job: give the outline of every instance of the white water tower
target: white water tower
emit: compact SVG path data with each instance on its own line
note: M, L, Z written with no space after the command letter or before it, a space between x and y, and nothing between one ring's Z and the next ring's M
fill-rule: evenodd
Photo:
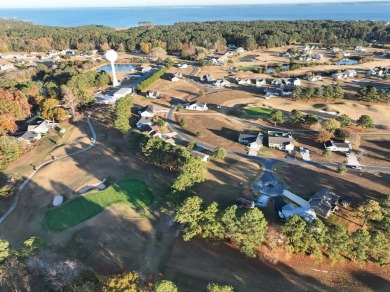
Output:
M119 86L119 83L116 76L115 66L114 64L118 57L118 53L111 49L106 52L104 56L109 62L110 60L112 71L112 84L114 87Z

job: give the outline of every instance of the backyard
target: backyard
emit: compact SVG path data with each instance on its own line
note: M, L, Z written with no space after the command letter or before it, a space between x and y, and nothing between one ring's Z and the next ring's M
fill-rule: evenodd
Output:
M153 196L150 190L144 182L137 180L125 180L109 187L103 191L90 193L84 196L80 196L57 208L48 211L43 219L44 225L55 231L62 231L74 226L94 216L102 211L107 207L115 203L128 204L137 209L141 209L146 207L151 204L153 200Z

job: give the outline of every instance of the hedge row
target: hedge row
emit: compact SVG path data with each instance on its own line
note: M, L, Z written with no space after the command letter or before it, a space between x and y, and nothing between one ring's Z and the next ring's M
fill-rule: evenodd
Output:
M162 67L162 68L153 74L148 78L141 82L136 88L137 90L142 91L159 79L168 69L167 67Z

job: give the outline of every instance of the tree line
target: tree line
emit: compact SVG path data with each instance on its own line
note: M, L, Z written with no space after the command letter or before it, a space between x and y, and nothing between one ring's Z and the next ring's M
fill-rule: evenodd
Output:
M330 259L331 263L342 262L348 259L353 261L357 261L362 264L370 261L380 265L386 265L390 263L390 248L389 244L390 234L390 195L378 202L373 200L368 200L359 205L356 209L355 213L357 218L363 220L363 227L369 222L370 224L368 229L359 229L349 234L346 228L340 225L326 224L317 219L309 224L297 215L290 217L282 227L282 231L286 234L287 238L288 249L292 252L302 252L312 255L316 261L321 262L325 254Z
M183 234L183 239L187 241L196 236L212 241L228 241L233 243L239 247L241 252L250 257L256 257L256 252L261 243L264 241L264 236L267 226L267 222L264 217L262 212L258 208L254 208L244 212L238 211L236 205L231 206L222 211L218 207L218 203L214 202L206 206L199 196L191 196L186 199L176 212L175 221L185 225L182 230Z
M366 101L385 102L390 102L390 90L386 90L384 89L378 90L376 87L372 86L365 86L358 91L357 96L358 96L360 100Z
M111 47L119 51L141 50L146 53L152 48L160 47L170 52L185 50L188 46L203 47L209 49L223 50L228 43L248 49L253 49L257 47L277 47L292 44L296 42L311 43L320 43L330 46L342 46L360 45L375 40L379 42L390 42L389 28L386 22L374 21L340 21L318 20L283 21L224 21L202 22L183 22L165 26L161 25L150 27L141 26L118 31L113 28L97 25L93 25L69 28L32 25L28 22L1 19L0 24L0 52L13 51L46 51L52 49L62 50L68 48L86 51L97 49L104 51Z
M130 133L130 147L140 158L147 162L162 168L177 172L178 174L172 185L172 190L180 192L187 190L195 184L203 182L204 180L206 165L200 158L194 157L191 154L188 150L180 146L173 145L158 137L151 137L136 130L135 130Z

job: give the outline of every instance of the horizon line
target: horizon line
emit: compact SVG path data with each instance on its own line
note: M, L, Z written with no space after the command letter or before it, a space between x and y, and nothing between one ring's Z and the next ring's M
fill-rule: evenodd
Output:
M308 5L312 6L319 5L329 5L352 4L371 4L390 3L390 0L355 0L351 1L345 0L339 0L341 1L329 2L318 2L314 3L306 2L296 2L290 3L280 2L258 3L259 4L249 3L241 3L219 4L184 4L176 5L172 4L150 5L130 5L122 6L124 5L100 6L57 6L59 7L51 6L44 6L38 7L34 6L16 7L0 7L0 11L3 9L60 9L91 8L134 8L157 7L168 7L194 7L217 6L265 6L263 5L272 6L278 6L301 5ZM301 1L303 0L296 0Z

